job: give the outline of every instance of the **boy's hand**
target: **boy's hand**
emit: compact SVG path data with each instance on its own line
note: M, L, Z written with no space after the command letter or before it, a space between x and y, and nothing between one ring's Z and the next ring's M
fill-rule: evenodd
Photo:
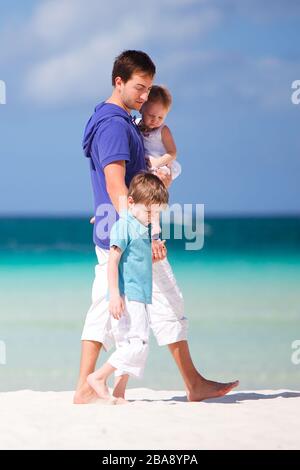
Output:
M152 240L152 263L157 262L162 260L166 257L167 251L165 244L166 240Z
M112 316L116 319L119 320L124 312L125 306L124 298L119 295L114 295L116 296L112 296L109 302L109 311Z

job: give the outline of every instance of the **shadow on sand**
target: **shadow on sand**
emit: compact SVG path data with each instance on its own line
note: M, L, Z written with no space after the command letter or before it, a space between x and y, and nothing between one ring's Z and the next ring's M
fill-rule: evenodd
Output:
M282 392L271 394L267 394L252 392L237 392L230 395L226 395L222 397L203 400L204 403L229 403L227 404L239 403L243 401L256 400L261 400L281 398L293 398L300 397L300 392ZM187 398L184 396L175 396L169 399L155 400L146 399L140 400L127 400L131 403L138 401L145 402L170 402L170 404L176 404L176 402L187 402Z

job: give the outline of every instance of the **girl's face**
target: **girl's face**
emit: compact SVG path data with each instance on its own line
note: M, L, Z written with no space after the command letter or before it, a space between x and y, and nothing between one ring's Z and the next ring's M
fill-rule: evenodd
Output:
M153 129L157 128L162 125L168 113L168 109L161 103L157 102L158 103L146 102L142 107L141 111L143 122L147 128L152 129Z

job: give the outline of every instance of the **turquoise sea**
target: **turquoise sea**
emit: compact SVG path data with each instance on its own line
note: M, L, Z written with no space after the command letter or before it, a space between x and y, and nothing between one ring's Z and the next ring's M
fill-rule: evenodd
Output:
M184 241L170 239L167 243L169 259L185 299L186 313L189 319L189 342L195 364L206 377L223 381L240 378L240 389L300 388L300 365L292 362L292 343L300 338L300 217L267 217L207 218L204 248L198 251L186 251ZM80 338L85 316L90 304L91 289L96 261L92 241L92 228L87 218L14 218L0 218L0 391L23 389L46 390L73 390L76 384L80 357ZM144 378L140 381L132 380L130 387L144 386L153 388L183 389L182 381L167 348L159 348L152 337L150 355ZM99 364L106 360L107 354L102 353Z

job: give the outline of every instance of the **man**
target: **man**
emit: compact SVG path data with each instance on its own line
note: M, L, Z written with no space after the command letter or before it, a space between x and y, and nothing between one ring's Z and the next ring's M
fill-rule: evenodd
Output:
M83 145L85 154L89 158L95 206L94 240L98 262L92 296L92 305L87 315L82 335L82 350L79 379L73 402L77 404L89 403L98 397L85 380L95 369L97 359L102 346L107 350L112 345L108 326L109 316L107 306L103 300L106 296L107 282L107 266L109 247L109 228L117 218L121 208L121 201L126 199L129 184L134 175L146 168L142 138L129 113L133 110L139 110L148 97L155 74L155 65L145 52L129 50L122 53L115 60L112 73L113 93L106 101L97 106L86 127ZM150 324L159 345L167 345L178 367L184 381L188 400L195 401L222 396L238 385L238 381L227 383L220 383L207 380L196 370L191 358L187 341L187 319L184 314L183 298L166 257L166 248L163 242L159 239L152 242L153 268L153 294L150 309ZM128 377L124 376L115 386L114 396L123 398ZM171 176L160 172L156 173L168 187L171 183Z

